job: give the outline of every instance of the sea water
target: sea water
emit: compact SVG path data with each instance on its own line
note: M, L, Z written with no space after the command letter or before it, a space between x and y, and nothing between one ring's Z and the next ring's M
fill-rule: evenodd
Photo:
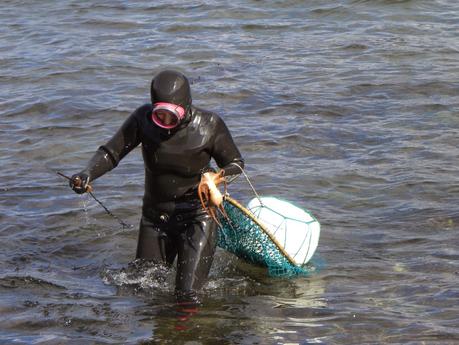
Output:
M90 1L56 0L32 1L6 0L0 7L0 296L0 344L426 344L459 344L459 239L458 107L459 103L459 11L454 1L435 0L241 1ZM149 101L149 84L153 75L163 68L179 69L191 79L194 104L222 115L245 159L247 173L259 194L279 197L311 211L322 225L319 246L311 262L311 275L295 279L278 279L267 276L266 271L243 262L218 249L209 279L200 295L201 306L187 313L177 310L173 296L174 270L134 262L143 186L143 164L139 148L130 153L117 168L93 183L94 193L117 217L135 226L125 229L89 196L76 196L56 171L70 175L81 170L98 146L106 142L134 109ZM242 176L230 186L230 194L244 204L254 195Z

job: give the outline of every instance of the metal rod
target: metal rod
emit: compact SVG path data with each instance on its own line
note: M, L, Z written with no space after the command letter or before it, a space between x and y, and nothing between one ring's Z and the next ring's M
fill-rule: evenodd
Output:
M92 198L106 211L106 213L118 221L123 227L124 228L132 228L133 226L129 224L128 224L115 215L93 194L91 186L88 186L87 191ZM58 175L70 181L72 181L73 180L69 177L60 172L56 172Z

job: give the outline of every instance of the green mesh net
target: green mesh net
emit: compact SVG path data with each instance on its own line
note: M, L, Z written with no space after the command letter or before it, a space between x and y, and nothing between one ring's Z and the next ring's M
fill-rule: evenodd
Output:
M224 203L224 208L229 218L221 216L220 219L222 225L219 230L218 235L218 246L249 262L259 265L267 267L270 276L281 277L289 277L308 274L307 270L294 264L283 252L279 245L275 243L268 233L263 227L249 211L234 200L228 197Z

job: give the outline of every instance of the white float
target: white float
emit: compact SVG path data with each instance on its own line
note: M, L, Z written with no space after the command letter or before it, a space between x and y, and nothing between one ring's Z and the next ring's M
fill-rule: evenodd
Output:
M253 198L249 203L247 207L272 235L297 266L301 266L307 263L311 258L315 252L318 245L320 234L320 224L315 217L308 212L286 201L272 197Z

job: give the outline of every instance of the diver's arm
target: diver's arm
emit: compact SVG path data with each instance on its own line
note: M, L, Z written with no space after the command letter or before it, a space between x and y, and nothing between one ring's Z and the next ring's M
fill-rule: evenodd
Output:
M103 175L117 166L121 159L131 151L140 143L139 128L138 121L136 118L137 111L130 115L128 119L123 124L111 139L104 145L100 146L94 155L89 161L85 169L79 173L88 175L88 182L92 181Z
M224 175L226 176L237 175L241 174L244 167L244 160L241 158L237 158L233 160L233 161L226 165L221 168L221 169L225 171Z
M225 172L225 176L237 175L241 174L244 167L244 161L237 147L234 142L232 137L227 127L221 118L217 118L216 133L212 151L212 156L215 160L219 168L223 169Z

